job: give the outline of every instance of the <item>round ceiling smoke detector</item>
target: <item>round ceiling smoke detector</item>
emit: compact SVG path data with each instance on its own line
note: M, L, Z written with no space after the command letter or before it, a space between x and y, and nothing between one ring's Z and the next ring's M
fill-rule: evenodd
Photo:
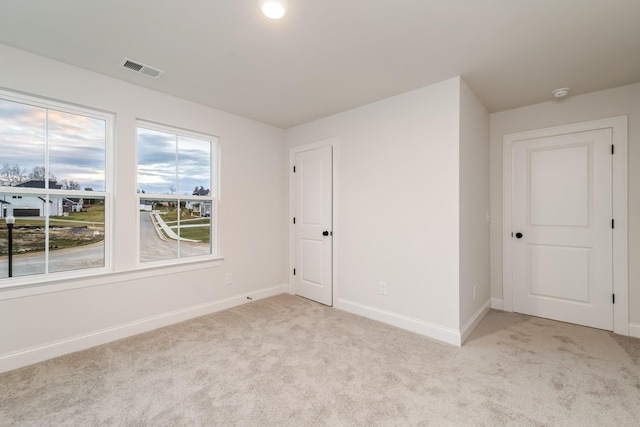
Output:
M259 4L263 13L270 19L279 19L283 17L286 11L287 5L285 0L259 0Z
M565 88L567 87L563 88L559 88L551 92L555 98L561 98L565 97L569 94L570 88Z

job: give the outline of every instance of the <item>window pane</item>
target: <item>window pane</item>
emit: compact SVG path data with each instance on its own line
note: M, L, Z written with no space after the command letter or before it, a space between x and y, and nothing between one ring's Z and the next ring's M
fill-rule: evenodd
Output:
M0 206L3 219L0 224L0 278L7 278L9 270L9 246L12 246L12 277L17 277L41 274L45 274L45 219L42 211L44 207L44 196L32 195L10 195L2 193L0 197ZM15 217L15 221L10 243L8 228L6 224L6 217L11 215Z
M137 149L137 172L138 192L150 194L175 194L177 190L176 173L176 136L171 134L142 128L138 128Z
M32 175L38 172L40 166L44 171L45 155L45 123L46 109L6 100L0 98L0 185L9 186L14 186L39 177Z
M141 199L140 204L140 261L144 262L175 258L178 258L178 236L171 227L176 224L177 214L177 202L173 200L163 200Z
M50 251L49 272L56 272L101 267L105 266L104 238L105 224L104 198L100 197L92 198L52 197L50 205L55 204L61 205L57 215L50 216L49 227L49 247Z
M140 208L140 256L141 262L156 261L166 259L178 258L178 251L180 251L180 257L185 257L211 254L211 202L202 203L202 211L204 216L194 213L190 202L170 200L141 199ZM178 203L180 207L180 218L178 218Z
M86 198L75 198L55 195L51 195L47 204L45 195L24 194L20 195L2 193L0 197L2 221L0 233L0 277L4 278L8 277L8 231L6 227L6 216L15 216L12 244L13 254L13 277L41 274L45 274L46 254L45 250L46 234L45 208L49 207L49 273L56 272L101 267L105 266L104 235L104 197Z
M194 195L209 196L211 189L211 141L178 136L178 194L185 195Z
M184 218L180 220L180 225L178 229L178 234L181 238L180 243L180 248L181 256L185 257L211 254L211 219L210 215L211 211L211 202L201 202L203 212L208 209L208 213L201 217Z
M106 125L105 121L74 114L50 110L48 115L49 135L49 148L50 180L55 181L65 189L79 190L89 188L95 191L105 191L105 159Z

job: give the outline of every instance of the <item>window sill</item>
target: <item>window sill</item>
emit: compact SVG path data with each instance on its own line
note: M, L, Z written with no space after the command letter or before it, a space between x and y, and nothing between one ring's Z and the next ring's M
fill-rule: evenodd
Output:
M8 283L0 284L0 301L57 292L62 292L77 289L98 286L171 274L217 267L222 265L224 257L199 259L168 264L157 262L141 264L138 268L122 271L110 271L106 269L97 269L89 273L85 272L81 274L65 273L53 274L36 281L36 276L31 276L13 279Z

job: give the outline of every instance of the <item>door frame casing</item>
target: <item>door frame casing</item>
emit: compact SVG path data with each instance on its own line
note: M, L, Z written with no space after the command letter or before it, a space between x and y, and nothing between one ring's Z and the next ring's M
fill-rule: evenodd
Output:
M615 149L612 159L612 215L616 225L613 229L612 261L613 265L613 292L616 297L613 306L613 332L622 335L629 335L628 260L628 251L627 176L627 143L628 139L627 116L616 117L528 131L503 135L503 311L513 312L513 240L512 234L513 172L513 145L519 141L565 134L612 128L612 143Z
M295 294L293 269L296 268L295 263L295 229L292 219L295 214L295 182L293 170L295 163L296 154L328 146L332 146L332 252L332 307L334 306L338 289L337 260L338 251L337 246L337 242L339 238L338 209L338 199L337 195L338 189L338 177L339 139L334 137L315 142L294 146L290 148L289 171L289 196L290 206L288 219L289 227L289 294Z

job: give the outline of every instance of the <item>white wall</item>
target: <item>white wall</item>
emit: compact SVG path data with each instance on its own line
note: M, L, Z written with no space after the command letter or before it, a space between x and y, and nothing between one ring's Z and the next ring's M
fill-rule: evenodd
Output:
M463 329L468 322L482 319L482 314L475 316L479 311L488 310L490 305L489 254L489 223L487 217L489 210L489 112L462 79L461 84L460 134L460 256L460 289L459 293L460 309L460 325ZM469 325L469 334L475 325ZM474 286L476 290L474 299Z
M490 118L491 128L491 213L492 217L491 230L491 273L492 297L498 307L502 302L502 162L503 138L505 134L624 115L628 115L628 218L629 292L630 334L640 337L640 264L636 261L640 259L640 193L637 188L640 181L640 83L621 87L568 98L492 114Z
M285 175L286 164L282 154L284 131L276 128L8 47L0 44L2 62L1 87L116 113L116 176L114 224L114 269L123 273L105 277L70 282L79 289L59 291L70 284L51 284L37 288L49 292L31 296L22 291L0 291L0 371L9 369L59 354L110 340L245 301L247 295L258 297L286 290L285 259L282 248L286 247L286 228L282 220L286 215ZM170 267L141 272L127 272L135 268L134 246L136 205L135 122L138 118L220 136L222 165L220 215L222 253L225 258L222 266L216 267L211 263L193 265L188 268ZM227 271L233 273L233 285L223 286L224 275Z
M455 78L293 128L287 131L286 136L289 147L335 137L339 139L338 217L339 231L335 236L339 254L337 265L338 282L335 286L334 303L337 307L391 323L450 342L453 335L459 333L458 293L459 287L459 172L460 78ZM388 283L387 296L378 295L378 285L381 280Z

